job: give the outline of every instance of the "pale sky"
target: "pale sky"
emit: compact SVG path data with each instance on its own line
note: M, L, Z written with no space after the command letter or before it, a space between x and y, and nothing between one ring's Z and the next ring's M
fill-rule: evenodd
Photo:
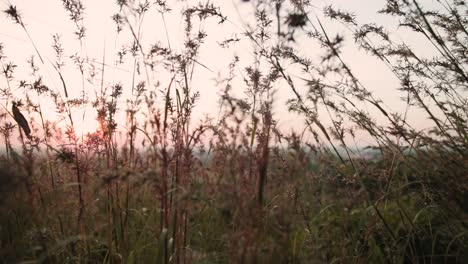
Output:
M31 72L26 61L31 55L35 55L44 83L52 89L62 91L59 78L51 65L55 60L52 48L52 35L57 33L62 36L62 43L67 57L76 53L101 63L105 49L106 70L104 83L110 85L121 82L126 90L123 94L128 94L131 87L133 60L128 56L125 64L112 67L117 59L116 54L123 44L130 44L132 40L128 26L117 36L116 26L110 17L119 10L115 0L82 0L85 7L84 24L87 29L83 49L73 33L75 28L60 0L0 0L0 10L6 10L10 4L17 7L33 40L44 59L46 65L41 65L32 45L24 31L3 13L0 17L0 41L4 47L4 53L7 57L6 61L12 61L18 65L15 81L12 85L14 97L24 98L23 89L17 89L19 80L25 79L33 80L27 75ZM221 49L217 43L236 35L240 37L247 24L252 22L253 8L252 3L245 3L240 0L210 1L221 8L222 13L228 17L228 21L220 26L214 18L202 25L208 35L206 42L202 47L199 59L209 70L202 67L196 68L192 88L201 92L201 99L196 108L194 120L201 118L207 113L216 118L218 110L217 103L221 88L216 86L213 80L220 74L226 76L228 65L236 54L240 59L238 75L253 60L251 44L247 41L241 42L233 49ZM401 94L396 90L399 84L396 78L392 76L384 64L356 49L351 38L344 28L324 20L324 25L331 35L348 34L343 57L350 65L363 84L374 92L377 98L383 98L387 110L401 112L403 105L399 98ZM149 44L159 42L163 44L170 42L172 49L179 50L184 37L184 22L179 10L188 4L195 4L199 1L167 1L174 11L165 15L169 39L167 39L161 15L155 11L150 12L145 16L142 28L142 42L149 50ZM360 23L375 22L385 25L390 29L396 29L396 20L376 13L384 4L384 0L320 0L314 2L318 16L324 6L332 4L345 10L353 11ZM274 87L277 89L275 115L279 121L279 127L286 131L303 128L303 122L297 116L287 113L284 102L293 96L287 87ZM80 73L68 58L64 77L69 87L70 98L79 98L82 89ZM319 56L324 51L316 50L309 40L304 37L298 37L296 47L302 54L306 54L312 58ZM78 124L86 132L94 131L97 125L94 110L88 106L85 119L82 125ZM416 47L422 47L423 42L407 32L399 31L395 35ZM150 73L152 85L157 79L163 86L167 85L169 76L157 71ZM418 115L418 111L411 111L415 125L423 128L426 124L426 118ZM94 90L99 88L100 79L93 84L86 83L86 89L91 99L94 97ZM42 107L53 116L54 107L50 102ZM235 87L236 95L243 96L243 82L238 82L240 87ZM429 48L423 47L415 50L430 55L433 51ZM425 5L433 5L436 0L423 0ZM3 75L0 79L0 85L5 88L6 82ZM82 112L76 111L76 120L80 120ZM145 73L136 79L146 81ZM99 64L95 63L96 71L100 74ZM0 102L4 107L7 103L3 98ZM325 114L323 123L328 123ZM125 108L123 101L120 110Z

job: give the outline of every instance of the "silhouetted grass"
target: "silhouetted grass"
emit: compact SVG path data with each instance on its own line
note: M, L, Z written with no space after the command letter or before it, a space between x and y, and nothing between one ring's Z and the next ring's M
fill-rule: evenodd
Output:
M46 65L30 37L42 65L35 65L33 56L28 62L32 71L31 80L16 80L15 65L5 54L6 47L0 44L0 60L7 87L1 89L3 99L0 131L4 140L5 151L0 158L0 258L3 263L400 263L468 263L468 165L466 49L467 32L466 7L457 1L447 1L441 10L427 11L415 1L387 1L381 12L399 18L401 25L424 37L437 53L432 59L421 58L407 44L395 42L392 33L375 24L361 25L351 13L329 6L323 10L324 17L312 17L313 5L305 1L252 1L255 12L255 25L246 28L242 38L252 44L254 63L240 70L246 97L233 96L240 61L236 56L228 66L228 75L217 83L221 92L219 116L215 119L192 120L200 94L192 85L194 68L205 67L199 57L207 33L196 29L211 19L219 23L233 22L215 5L203 2L186 6L183 11L185 40L180 51L160 43L145 47L140 30L145 17L154 11L164 19L173 5L162 1L151 2L116 1L120 11L112 17L119 34L127 30L132 39L118 53L120 64L126 59L133 63L132 86L126 87L120 83L105 85L106 61L104 55L99 70L90 65L82 50L69 57L65 54L58 35L54 35L52 46L56 56L53 68L61 86L59 91L48 87L38 70ZM356 45L383 62L400 82L407 107L402 111L392 112L354 74L342 55L343 36L334 36L324 27L323 18L337 21L353 34ZM278 128L274 105L276 84L291 91L288 107L306 122L306 130L287 133ZM77 135L71 112L80 107L86 108L85 113L96 111L99 126L93 134ZM86 30L84 23L84 5L78 0L63 0L63 5L73 23L82 49ZM83 94L77 99L68 94L68 83L63 74L65 61L74 63L81 73ZM40 117L40 128L35 122L25 139L15 121L8 105L24 98L25 105L12 104L27 117ZM294 48L299 33L320 45L321 60L315 62ZM432 130L418 131L405 116L412 109L421 109L433 124ZM54 103L62 123L47 119L40 100ZM18 10L11 4L4 12L30 36ZM374 142L367 148L351 145L358 133L367 134ZM156 66L170 77L165 84L150 78ZM84 82L90 72L100 76L88 92ZM241 39L236 37L219 44L223 47L236 44ZM29 96L23 96L13 88L17 85ZM116 116L125 112L125 122ZM123 98L127 88L132 96ZM376 122L378 116L386 122Z

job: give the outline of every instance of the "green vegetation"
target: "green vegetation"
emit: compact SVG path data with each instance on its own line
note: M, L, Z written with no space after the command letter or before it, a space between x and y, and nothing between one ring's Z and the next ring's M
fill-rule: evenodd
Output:
M398 41L384 26L360 23L351 13L329 6L317 17L314 5L308 1L258 0L245 7L255 10L255 26L245 28L242 35L219 44L227 46L243 41L251 42L254 64L239 70L239 57L234 57L228 67L228 76L217 82L221 93L219 117L198 122L192 118L198 98L203 95L191 87L194 68L204 67L199 54L208 33L196 30L207 21L231 22L218 7L203 1L194 5L187 3L183 12L186 37L182 50L178 51L160 43L145 46L138 31L147 13L155 11L164 18L172 9L166 1L144 2L117 0L120 11L112 17L117 26L117 35L126 30L134 37L119 55L135 63L133 87L105 84L105 63L97 70L81 55L66 56L58 35L53 37L53 48L57 56L53 66L60 90L50 88L39 70L45 63L16 6L10 5L4 12L28 37L36 53L28 63L32 70L31 80L15 79L15 65L7 55L8 48L0 44L0 62L7 87L0 87L3 99L0 130L6 148L0 159L0 262L5 263L468 263L468 70L467 3L456 0L438 1L439 9L431 10L415 0L388 0L382 4L381 13L400 22L400 27L419 37L436 52L429 58L422 57L407 43ZM407 104L403 112L392 112L355 75L342 56L343 36L332 36L322 24L325 19L343 25L354 37L354 43L385 64L400 83L399 89ZM276 98L274 85L291 91L287 106L307 123L306 130L287 133L278 128L273 106ZM77 135L72 112L81 107L97 112L99 127L93 134ZM76 28L76 36L80 44L87 35L83 20L84 6L80 0L61 0ZM69 97L70 85L63 72L65 61L75 63L82 76L83 97ZM417 130L405 114L415 109L422 111L434 127L430 130ZM304 38L320 47L320 59L310 59L295 48ZM51 100L62 118L61 123L48 120L40 101ZM27 132L23 118L19 128L13 117L12 108L40 121ZM350 146L357 134L365 134L374 141L367 152L360 146ZM170 77L167 82L150 79L156 66ZM103 78L93 83L94 93L84 83L90 72ZM245 97L236 97L233 92L240 73ZM123 92L131 88L131 97L124 99ZM125 113L125 121L116 118L121 111Z

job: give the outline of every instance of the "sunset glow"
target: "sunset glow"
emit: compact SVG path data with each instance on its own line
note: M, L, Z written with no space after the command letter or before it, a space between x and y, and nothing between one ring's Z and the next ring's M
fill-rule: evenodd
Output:
M150 263L175 264L208 263L334 263L338 264L389 263L468 263L468 4L462 0L0 0L0 211L0 263L78 263L127 264Z
M76 22L70 21L70 12L63 9L63 4L58 1L18 1L10 4L16 7L26 28L26 32L7 16L0 17L2 40L6 60L16 61L15 78L12 82L12 98L23 99L27 96L35 103L39 104L49 120L64 128L71 124L57 116L57 108L48 98L38 98L33 92L24 93L24 89L17 88L20 80L33 80L28 62L32 57L38 70L35 74L36 79L40 77L43 83L63 98L65 96L60 78L54 66L57 62L57 55L53 48L54 36L63 49L61 74L67 84L68 100L86 100L71 111L77 135L97 131L96 111L91 107L98 93L116 84L122 84L123 96L119 98L118 107L122 110L126 108L126 100L131 97L132 87L143 81L148 89L162 90L169 82L172 74L161 64L155 63L150 70L147 51L132 58L130 51L133 39L138 34L139 43L146 51L155 44L166 46L175 52L182 51L185 36L183 12L191 3L181 2L171 5L172 11L162 15L157 8L151 8L141 18L135 10L145 2L133 2L134 8L125 7L121 9L111 1L83 1L84 11ZM222 11L228 22L220 24L217 17L193 22L196 29L207 34L190 74L190 84L192 91L200 91L200 96L193 117L193 122L208 115L216 119L219 113L219 100L222 92L217 81L226 77L228 65L236 55L240 61L235 70L232 93L242 98L247 98L243 69L253 61L256 48L244 35L254 23L255 2L224 1L215 7ZM373 92L376 98L385 98L384 107L389 113L406 111L408 119L413 121L420 130L430 125L423 113L417 109L405 110L405 101L401 100L402 94L397 91L398 81L385 65L349 42L343 46L343 57L351 66L363 85ZM275 116L278 121L278 126L282 131L303 130L305 123L298 116L287 111L286 101L295 97L282 81L274 89ZM345 10L352 10L359 21L366 22L371 15L388 27L396 28L398 24L382 15L375 15L381 6L380 1L366 1L361 4L365 8L354 9L350 1L325 1L313 9L314 15L321 16L320 11L329 4ZM299 52L313 60L321 60L320 46L304 38L303 34L296 33L294 46ZM422 39L415 37L405 30L394 32L397 38L411 42L421 55L430 56L435 50L423 48ZM330 35L344 34L345 39L352 38L343 25L324 19L323 26L330 31ZM125 128L125 112L120 110L116 118L120 130ZM298 85L302 83L299 70L291 67L290 71L297 79ZM321 108L322 122L330 126L330 119ZM32 112L30 117L35 127L40 127L37 115ZM372 141L365 135L357 135L364 145ZM86 34L78 40L76 33L81 27ZM117 13L123 17L117 25L113 19ZM376 115L377 121L385 123L385 116ZM231 45L220 45L228 40L237 40ZM4 2L2 8L6 9L9 3ZM157 104L164 104L159 96ZM334 76L325 77L333 82ZM45 62L40 62L39 53ZM7 83L2 79L2 87ZM10 99L2 101L6 105Z

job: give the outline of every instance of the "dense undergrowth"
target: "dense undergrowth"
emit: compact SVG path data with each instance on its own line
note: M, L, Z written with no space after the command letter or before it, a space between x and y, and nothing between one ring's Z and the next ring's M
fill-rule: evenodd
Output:
M440 1L440 9L430 11L416 1L389 0L382 4L382 13L398 19L400 26L421 35L435 51L432 58L419 57L406 43L397 43L385 28L375 24L360 25L352 14L327 5L322 16L311 15L315 7L307 1L253 1L255 23L243 31L243 38L252 43L255 64L241 69L246 97L234 97L239 58L233 57L227 77L219 81L221 111L219 118L196 122L191 118L200 94L191 85L193 69L203 66L199 53L207 33L193 29L209 20L224 23L231 20L212 4L187 2L183 10L186 38L183 50L177 51L160 43L146 47L136 31L152 10L164 17L172 7L163 1L139 2L118 0L119 12L112 19L116 22L118 34L127 29L132 39L119 54L136 65L133 86L107 85L103 81L93 83L94 93L83 83L83 97L71 98L62 70L67 59L78 65L84 80L91 67L81 55L66 56L57 34L52 40L57 59L53 66L62 90L49 89L39 69L46 66L38 49L29 62L32 80L15 79L15 66L1 45L0 61L7 87L3 87L2 134L6 149L0 160L0 260L5 263L468 263L468 146L467 121L468 56L467 7L460 1ZM338 22L354 36L355 44L384 63L399 81L406 105L403 111L391 111L362 84L342 57L343 36L331 37L323 25L322 20ZM278 130L273 107L276 84L291 91L288 109L300 115L308 126L302 133ZM88 107L97 113L99 128L93 133L77 136L71 112L80 107ZM81 1L61 1L75 26L78 42L85 38L84 7ZM24 112L40 121L30 136L9 110L14 100ZM321 59L315 61L303 55L295 42L298 36L304 36L320 46ZM67 126L61 129L41 111L40 99L53 101ZM417 130L405 114L415 109L421 110L431 123L432 130ZM171 78L155 89L147 73L161 66ZM4 12L29 36L28 30L16 6L10 5ZM367 149L348 146L359 132L367 135L375 142ZM124 123L124 140L117 138L119 121ZM235 45L240 39L232 38L219 45ZM126 88L132 91L124 103L120 100ZM126 112L125 122L116 118L120 110ZM13 87L24 89L26 97L22 97Z

